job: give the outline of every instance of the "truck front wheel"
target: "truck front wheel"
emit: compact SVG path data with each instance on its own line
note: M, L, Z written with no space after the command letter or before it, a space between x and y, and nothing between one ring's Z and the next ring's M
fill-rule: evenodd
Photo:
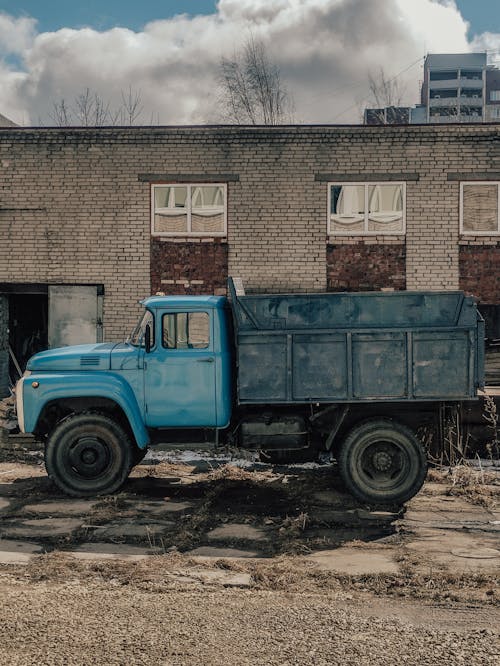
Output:
M347 488L356 498L369 503L390 504L403 503L415 495L420 489L426 477L427 465L425 452L413 432L402 424L386 419L365 421L349 432L340 449L338 457L339 472Z
M64 493L77 497L86 497L112 493L119 489L126 480L132 464L132 449L130 441L124 430L113 420L105 415L94 413L85 413L71 416L62 421L49 436L45 451L45 462L48 475Z

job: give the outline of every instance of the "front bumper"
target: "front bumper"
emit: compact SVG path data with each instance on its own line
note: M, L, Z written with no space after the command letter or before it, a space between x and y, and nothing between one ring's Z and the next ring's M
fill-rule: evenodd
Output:
M23 394L24 382L31 374L31 371L26 371L22 377L18 381L15 388L16 404L16 411L19 428L21 432L25 433L24 406Z

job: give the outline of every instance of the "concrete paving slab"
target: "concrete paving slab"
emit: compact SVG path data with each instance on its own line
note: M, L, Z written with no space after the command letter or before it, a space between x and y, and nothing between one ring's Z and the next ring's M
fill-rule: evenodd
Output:
M339 499L339 492L332 490L323 490L312 493L312 500L316 503L324 504L330 507L337 505L338 507Z
M340 546L341 544L360 539L361 536L364 541L375 541L384 543L389 539L394 536L395 532L390 526L388 528L372 523L364 526L361 530L359 526L347 527L333 526L335 527L314 527L306 529L302 534L308 540L312 539L330 543L331 544L323 543L325 549L328 545L335 546Z
M395 574L399 572L399 568L397 564L393 559L391 551L386 549L362 548L346 547L348 546L332 550L319 551L306 557L317 566L321 571L329 571L349 575Z
M10 506L11 503L12 502L4 498L0 497L0 512L4 511L6 509Z
M238 549L234 548L222 548L207 546L201 546L185 553L186 555L214 559L249 558L255 558L262 557L262 554L256 551Z
M55 515L59 514L68 515L79 515L88 513L96 503L96 500L67 500L63 501L49 501L26 505L22 508L23 513L31 513L48 515Z
M157 548L135 546L124 544L112 544L103 542L83 543L68 554L77 559L86 560L126 560L137 561L150 558L163 552Z
M175 501L166 500L162 501L151 501L132 502L128 503L128 506L136 511L148 513L148 514L158 516L167 513L179 513L191 511L195 505L193 502L185 501Z
M265 530L243 523L228 523L215 528L207 533L207 538L212 541L226 539L254 541L262 542L267 540L267 535Z
M19 494L20 490L19 484L12 483L0 483L0 497L11 497Z
M311 522L317 522L329 524L349 525L358 524L360 520L355 509L342 510L316 507L312 507L308 514L309 518Z
M8 537L31 538L48 538L67 535L82 525L82 521L74 518L45 518L41 519L25 520L15 525L5 525L0 528L1 535Z
M396 513L385 511L370 511L360 508L356 509L356 513L359 518L364 521L377 522L382 522L386 523L391 522L398 519L399 515Z
M0 539L0 564L27 564L32 558L33 554L38 554L43 552L43 546L37 543L4 539Z
M405 517L407 519L414 517L418 518L418 514L446 514L446 520L481 521L485 521L489 520L491 516L491 512L484 507L476 504L472 504L464 499L459 497L448 496L430 497L417 495L409 504Z
M438 482L434 482L426 481L425 485L423 489L422 493L426 495L438 496L446 492L447 486L444 484Z
M133 523L119 524L119 523L96 527L95 529L100 539L110 539L125 537L145 538L155 537L162 534L170 528L174 526L174 522L163 522L161 523L153 523L143 524Z
M463 514L452 512L437 512L420 511L416 512L409 512L402 522L406 526L413 530L425 527L436 529L475 529L492 531L496 531L495 523L492 523L488 514Z
M500 542L497 536L492 536L487 534L469 533L464 531L440 530L427 529L418 532L416 538L406 544L408 550L423 555L422 569L427 569L439 565L450 569L455 572L494 571L498 572L500 568Z

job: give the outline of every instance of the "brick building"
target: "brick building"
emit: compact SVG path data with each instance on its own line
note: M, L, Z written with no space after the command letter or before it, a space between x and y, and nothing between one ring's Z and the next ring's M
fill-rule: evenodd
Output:
M139 311L138 300L152 292L179 293L222 293L228 274L242 277L247 290L292 291L395 289L465 289L492 306L500 305L500 213L500 124L409 126L169 127L125 128L0 128L0 368L5 368L8 341L20 363L40 347L78 341L123 339L136 320Z

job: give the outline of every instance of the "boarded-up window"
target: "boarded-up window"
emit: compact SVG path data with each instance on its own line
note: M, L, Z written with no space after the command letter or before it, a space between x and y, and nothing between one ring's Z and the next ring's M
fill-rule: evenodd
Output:
M154 184L152 188L152 235L184 236L188 235L223 236L226 232L226 186L222 184L184 185L160 185Z
M341 235L386 234L402 234L405 230L405 183L389 183L335 184L329 184L329 211L328 230L330 234Z
M154 230L159 233L177 233L182 234L187 232L188 228L187 186L163 186L154 188Z
M462 183L461 188L461 228L463 233L470 234L495 234L499 233L499 189L498 183Z

